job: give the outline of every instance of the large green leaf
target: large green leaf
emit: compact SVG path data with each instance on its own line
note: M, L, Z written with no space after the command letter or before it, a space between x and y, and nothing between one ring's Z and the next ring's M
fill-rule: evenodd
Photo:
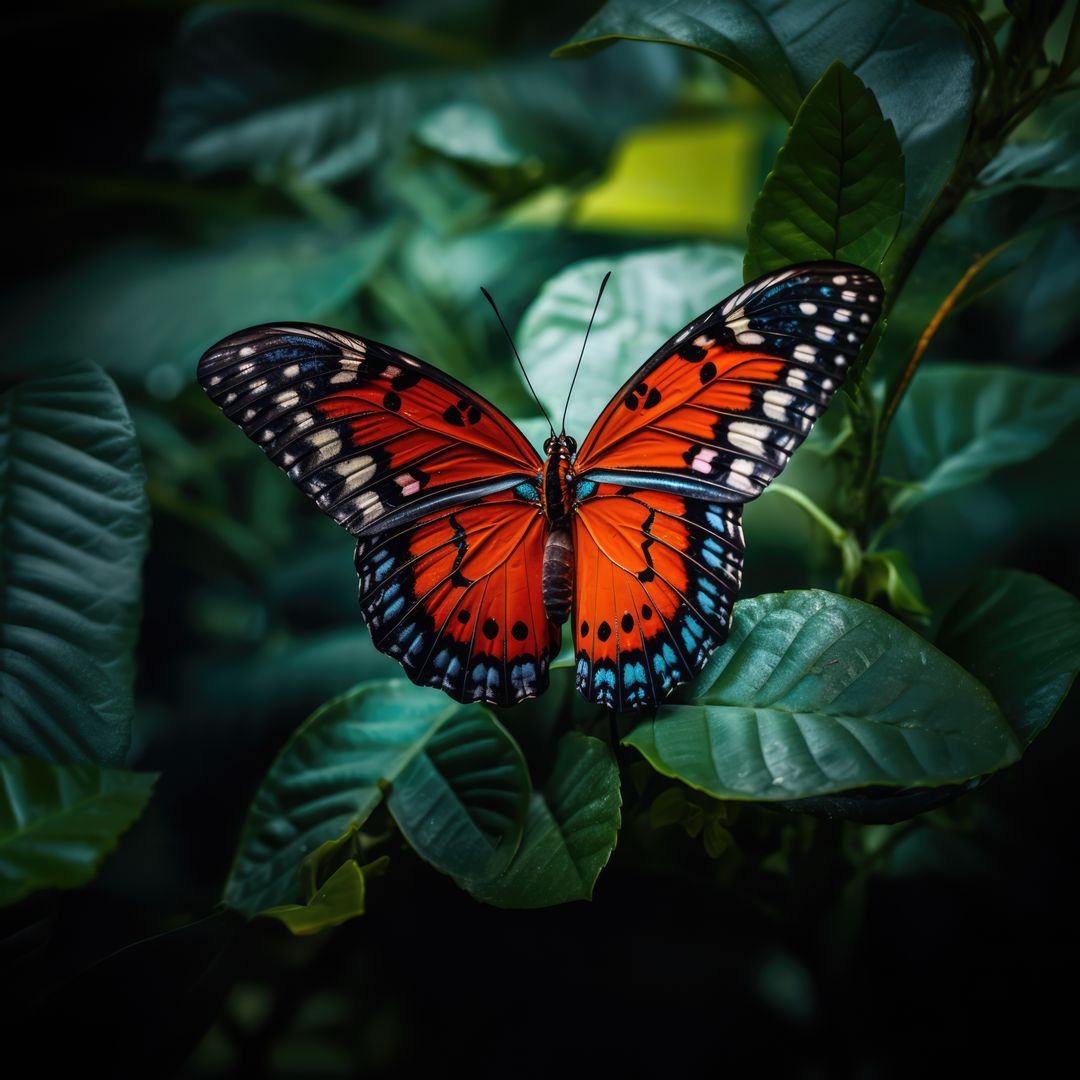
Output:
M127 772L86 763L58 765L32 757L0 758L0 907L14 903L33 892L47 888L72 889L91 881L104 857L116 847L119 838L138 818L151 795L157 774Z
M126 377L144 380L153 394L166 397L176 394L192 377L200 354L223 336L243 327L269 321L323 319L342 305L377 267L391 239L387 229L340 233L307 224L273 221L247 227L196 246L148 240L125 243L95 254L50 284L47 293L35 293L30 304L21 299L8 317L12 333L8 346L17 357L33 361L45 350L50 354L85 356Z
M132 715L132 651L140 617L141 564L145 550L148 518L142 467L131 422L113 382L98 368L81 364L27 380L0 395L0 627L0 754L27 754L57 761L123 762L130 742Z
M558 745L553 770L542 791L533 794L522 844L510 865L501 876L485 883L460 881L477 898L495 906L510 908L534 908L590 899L597 879L614 848L621 819L621 800L618 768L609 747L603 741L574 731L563 736Z
M423 857L441 869L479 879L499 873L520 843L529 797L528 771L514 741L483 707L458 705L439 692L394 680L365 683L321 707L304 722L279 754L252 803L225 891L225 903L249 915L299 898L298 864L321 844L362 823L389 790L389 805L407 838Z
M928 499L976 481L1005 466L1026 461L1049 447L1080 415L1080 379L995 366L934 365L920 370L897 411L886 447L884 472L906 484L892 498L893 511L906 511Z
M1010 570L994 570L979 577L949 611L935 644L969 670L990 689L1018 738L1027 745L1046 727L1064 699L1080 668L1080 600L1036 575Z
M748 281L777 268L804 261L834 257L876 270L897 232L904 207L904 162L891 122L884 120L872 93L843 63L833 63L810 91L796 115L788 137L756 203L748 231L749 244L743 272Z
M623 741L639 749L656 769L720 798L752 800L790 800L872 785L929 786L954 783L1004 767L1019 758L1020 746L986 689L958 665L913 632L875 607L827 592L814 590L765 595L738 603L728 643L716 651L682 703L665 706L633 730Z
M810 0L677 0L673 4L652 0L610 0L556 55L586 55L617 41L627 39L666 42L708 54L754 84L791 120L804 96L834 59L852 69L873 91L885 117L893 121L906 161L908 220L920 218L948 176L967 130L973 99L973 61L963 34L946 16L903 0L873 3L862 0Z
M741 254L734 248L715 245L685 245L608 259L592 259L574 264L548 281L524 316L518 336L519 347L541 400L558 426L596 294L605 273L611 269L612 276L601 302L567 413L567 430L581 441L594 420L619 386L660 346L680 328L741 285Z
M539 55L497 65L449 70L372 49L343 50L341 35L330 29L314 31L291 19L256 11L202 11L188 18L182 26L170 77L164 91L159 129L151 151L198 174L243 168L262 178L291 174L310 182L334 184L399 156L418 123L431 134L420 118L449 102L471 113L472 130L465 130L466 143L484 144L493 118L503 144L510 141L546 171L570 177L604 160L621 130L663 112L675 93L679 66L675 58L638 48L568 71Z

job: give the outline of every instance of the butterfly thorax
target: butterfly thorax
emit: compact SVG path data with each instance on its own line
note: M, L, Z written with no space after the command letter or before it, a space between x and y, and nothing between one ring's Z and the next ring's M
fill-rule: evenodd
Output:
M577 445L571 436L562 435L549 438L545 444L546 459L541 476L541 505L548 524L548 532L545 539L542 579L544 605L548 617L558 625L565 623L569 615L574 583L573 543L570 520L574 502L574 478L572 464Z
M544 443L547 456L542 473L541 504L549 525L553 529L568 527L570 514L573 505L574 485L572 461L577 446L572 437L564 435L550 438Z

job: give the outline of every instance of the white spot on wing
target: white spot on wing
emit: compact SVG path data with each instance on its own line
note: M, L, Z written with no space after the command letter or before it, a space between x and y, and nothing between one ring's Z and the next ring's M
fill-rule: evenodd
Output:
M781 422L787 420L787 409L795 400L794 395L778 389L768 389L763 396L763 409L765 414L769 419Z
M798 307L803 315L813 315L817 313L818 308L817 304L810 302L801 302Z

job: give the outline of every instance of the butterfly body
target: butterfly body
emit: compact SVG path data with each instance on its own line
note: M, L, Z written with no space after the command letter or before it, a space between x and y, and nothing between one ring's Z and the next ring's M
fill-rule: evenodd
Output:
M571 523L575 497L575 481L573 469L573 458L576 451L576 442L572 437L562 435L549 438L544 444L547 456L541 476L540 497L548 531L545 538L541 580L545 610L548 617L555 625L563 625L568 619L573 597L574 571L573 538Z
M458 700L510 705L543 692L565 628L573 637L577 688L588 700L616 709L656 707L675 686L694 677L726 636L741 578L743 554L742 510L783 468L838 388L880 312L881 284L872 273L845 263L823 262L787 268L750 283L694 320L658 349L612 398L579 448L572 436L552 434L541 455L498 408L443 372L381 342L310 324L269 325L238 332L208 350L199 365L199 379L212 398L318 506L355 537L360 604L376 647L399 661L410 680L439 688Z

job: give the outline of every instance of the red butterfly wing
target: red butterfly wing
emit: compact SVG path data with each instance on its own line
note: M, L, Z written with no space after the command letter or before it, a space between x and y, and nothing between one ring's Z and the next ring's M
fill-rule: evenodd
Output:
M506 706L536 695L547 686L549 664L559 651L562 630L547 619L539 584L545 533L544 517L537 506L511 491L484 496L463 507L437 512L408 527L359 538L355 560L360 580L360 603L377 648L400 661L414 683L439 687L459 701L487 701Z
M688 325L655 353L623 387L595 423L573 464L579 488L575 531L578 610L574 626L579 688L587 698L619 707L656 705L672 685L697 675L711 650L725 639L742 567L741 507L778 475L835 393L880 313L882 286L872 273L848 264L825 262L792 267L752 282ZM649 629L634 616L634 604L667 613ZM634 618L636 644L615 637L614 627ZM613 630L606 642L583 632L583 621L592 632L599 618ZM648 585L665 597L660 607L646 598Z
M698 673L711 650L723 641L741 576L743 544L741 506L710 503L663 492L632 489L602 484L578 506L574 521L577 600L573 615L578 689L587 699L618 709L655 706L679 683Z
M199 380L212 398L323 511L356 536L362 607L377 647L398 659L414 682L440 686L458 700L510 703L541 692L547 684L547 664L558 649L560 632L544 618L539 572L543 548L543 522L536 483L542 460L515 425L485 400L432 366L377 342L309 324L258 327L228 337L206 353L199 365Z

